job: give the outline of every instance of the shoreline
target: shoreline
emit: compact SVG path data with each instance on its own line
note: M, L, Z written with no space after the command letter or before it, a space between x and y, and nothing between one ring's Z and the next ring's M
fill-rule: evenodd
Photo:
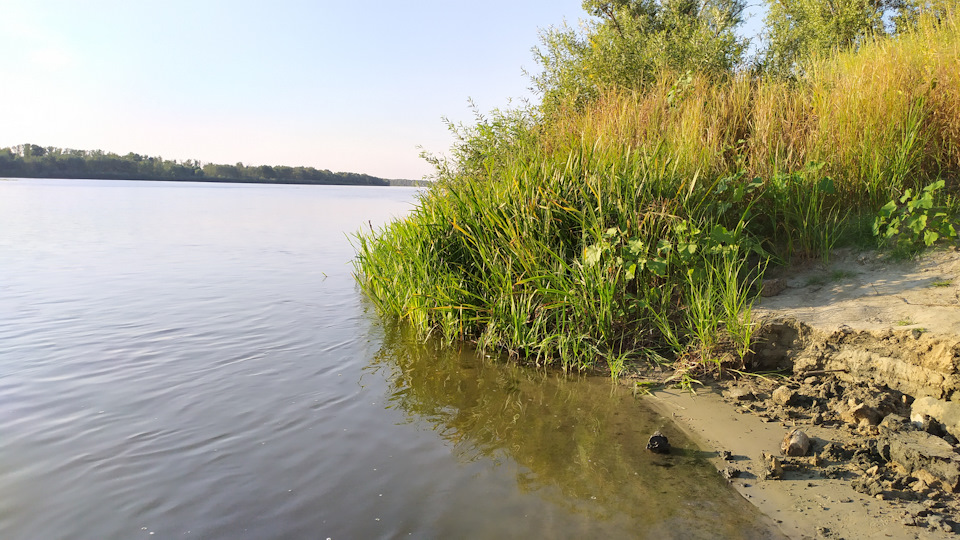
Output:
M751 370L773 370L790 376L744 375L738 380L711 381L695 392L659 386L641 399L649 406L678 425L702 450L714 454L710 461L743 497L774 521L788 538L873 539L949 539L960 534L960 421L944 411L960 410L960 252L956 249L929 252L916 261L891 261L871 252L834 251L829 263L781 269L771 278L782 283L774 295L762 298L754 307L754 318L761 326ZM781 442L795 429L801 429L813 442L807 457L788 458L781 455ZM626 378L625 382L649 380L642 372ZM907 458L904 448L916 455ZM733 459L720 457L727 451Z
M717 454L709 460L719 471L732 464L743 472L730 482L737 492L775 522L783 534L792 539L817 538L841 538L848 540L883 538L900 539L939 539L956 538L955 534L903 524L905 504L882 500L855 491L848 480L823 478L814 470L786 472L783 479L762 480L761 452L779 455L780 442L789 429L778 423L766 422L758 416L744 412L722 399L716 386L708 386L697 390L696 396L678 389L656 390L642 400L657 412L669 418L703 450ZM812 426L803 428L813 440L828 441L836 439L838 429ZM732 453L733 461L726 461L719 456L723 450Z

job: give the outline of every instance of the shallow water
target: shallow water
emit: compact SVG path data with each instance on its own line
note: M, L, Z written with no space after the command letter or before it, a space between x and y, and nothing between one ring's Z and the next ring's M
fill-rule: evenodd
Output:
M643 409L628 392L614 391L606 380L576 380L479 359L475 353L415 344L398 329L382 326L352 284L348 234L405 214L416 197L414 189L59 180L0 180L0 539L150 538L443 538L538 537L763 538L776 536L667 421ZM653 456L642 448L654 429L664 430L681 450L668 457Z

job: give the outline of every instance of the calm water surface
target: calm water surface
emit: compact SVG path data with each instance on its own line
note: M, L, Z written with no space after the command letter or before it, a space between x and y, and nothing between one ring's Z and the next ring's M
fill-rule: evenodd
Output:
M399 330L381 325L351 280L349 233L407 214L417 194L414 189L59 180L0 180L0 539L274 538L774 538L768 523L729 489L672 426L602 380L566 380L552 374L481 361L474 353L415 344ZM654 429L663 429L682 450L667 458L650 455L643 446Z

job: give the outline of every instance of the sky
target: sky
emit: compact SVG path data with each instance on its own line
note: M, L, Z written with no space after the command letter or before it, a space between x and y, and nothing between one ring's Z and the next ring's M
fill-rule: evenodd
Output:
M532 96L524 70L536 71L531 49L538 44L538 30L567 22L574 26L584 15L580 0L487 0L483 1L425 0L366 2L313 0L0 0L0 147L29 143L45 146L148 155L170 159L233 164L306 166L392 178L418 179L433 172L419 151L442 155L454 141L442 119L472 123L469 99L485 112Z

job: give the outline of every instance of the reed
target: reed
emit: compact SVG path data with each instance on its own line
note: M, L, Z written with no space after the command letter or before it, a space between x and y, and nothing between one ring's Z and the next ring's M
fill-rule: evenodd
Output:
M742 368L756 330L750 316L756 282L769 261L782 262L798 257L823 257L887 201L943 178L954 194L960 165L960 42L954 18L937 24L925 23L895 39L866 43L857 51L814 60L804 77L794 83L737 76L721 82L692 74L664 74L644 93L608 89L587 107L552 106L549 116L530 110L496 111L460 133L453 162L438 162L438 180L411 215L380 230L357 235L356 279L382 313L409 323L422 338L437 333L446 341L473 340L483 349L500 351L540 364L557 363L565 369L605 369L616 379L630 362L674 357L706 372L727 365Z

